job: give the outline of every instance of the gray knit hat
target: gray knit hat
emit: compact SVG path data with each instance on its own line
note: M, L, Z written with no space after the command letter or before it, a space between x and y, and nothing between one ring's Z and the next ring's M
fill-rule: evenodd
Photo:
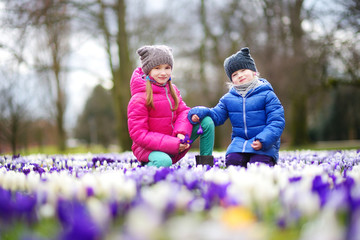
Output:
M137 51L137 52L140 57L143 72L147 75L148 75L153 68L159 65L164 64L169 64L173 69L173 63L174 61L172 53L172 49L170 47L163 45L149 45L141 47Z
M227 75L231 82L231 77L233 73L241 69L249 69L253 71L257 72L256 66L254 61L250 54L250 52L249 48L245 47L236 53L225 59L224 64L224 68Z

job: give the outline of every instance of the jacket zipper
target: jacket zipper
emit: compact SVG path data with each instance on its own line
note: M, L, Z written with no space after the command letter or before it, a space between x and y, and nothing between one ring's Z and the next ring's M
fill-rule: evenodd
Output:
M171 121L171 125L174 130L173 122L174 114L172 110L172 104L170 99L168 95L168 91L165 85L164 89L165 87L166 96L169 103L172 115Z
M243 113L244 129L246 138L248 139L249 138L248 135L247 130L246 113L246 105L245 107L247 96L249 95L255 90L253 89L244 96L246 97L243 97ZM246 151L245 150L246 145L248 141L249 140L246 140L244 143L242 152Z

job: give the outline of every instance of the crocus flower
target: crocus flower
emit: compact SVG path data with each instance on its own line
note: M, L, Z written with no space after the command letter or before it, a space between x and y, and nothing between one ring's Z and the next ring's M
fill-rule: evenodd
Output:
M329 191L329 185L328 183L323 181L321 176L316 176L313 181L312 190L314 192L318 193L320 200L320 201L322 208L325 204L327 200L327 196Z
M11 198L11 192L10 190L6 190L0 187L0 220L4 220L0 222L5 222L11 219L13 213L12 209Z
M183 144L192 144L193 140L191 140L189 136L186 134L184 139L182 139L179 141Z
M69 201L61 199L58 202L57 212L59 219L63 226L63 230L60 234L59 239L69 240L72 239L101 239L101 233L98 227L93 220L84 205L77 201Z
M201 125L199 122L199 129L197 131L198 136L199 135L203 134L203 130Z

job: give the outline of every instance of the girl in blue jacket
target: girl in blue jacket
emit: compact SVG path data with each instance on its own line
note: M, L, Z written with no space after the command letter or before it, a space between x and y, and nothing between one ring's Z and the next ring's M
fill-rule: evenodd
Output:
M222 125L229 117L232 125L232 140L226 152L226 166L233 165L246 167L248 163L253 163L257 162L266 164L272 166L276 164L278 158L280 145L280 137L285 126L284 110L270 83L266 80L258 77L256 66L248 48L242 48L241 50L224 60L224 69L231 82L229 92L225 94L214 108L208 108L200 106L192 108L189 112L188 118L192 124L196 124L207 116L211 117L216 126Z

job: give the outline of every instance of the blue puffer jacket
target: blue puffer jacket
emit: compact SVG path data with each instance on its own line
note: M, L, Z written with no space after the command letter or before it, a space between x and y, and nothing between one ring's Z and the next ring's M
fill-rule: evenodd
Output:
M229 117L232 125L232 141L227 150L226 155L236 152L241 153L252 153L271 156L276 162L279 155L280 141L280 137L285 126L284 110L270 83L264 79L258 79L264 83L250 91L243 97L232 87L227 94L222 97L219 102L214 108L198 107L194 107L189 111L188 118L192 124L191 117L194 114L198 115L201 121L204 117L209 116L213 119L215 126L222 125ZM262 144L262 149L256 151L250 146L254 140L259 140Z

